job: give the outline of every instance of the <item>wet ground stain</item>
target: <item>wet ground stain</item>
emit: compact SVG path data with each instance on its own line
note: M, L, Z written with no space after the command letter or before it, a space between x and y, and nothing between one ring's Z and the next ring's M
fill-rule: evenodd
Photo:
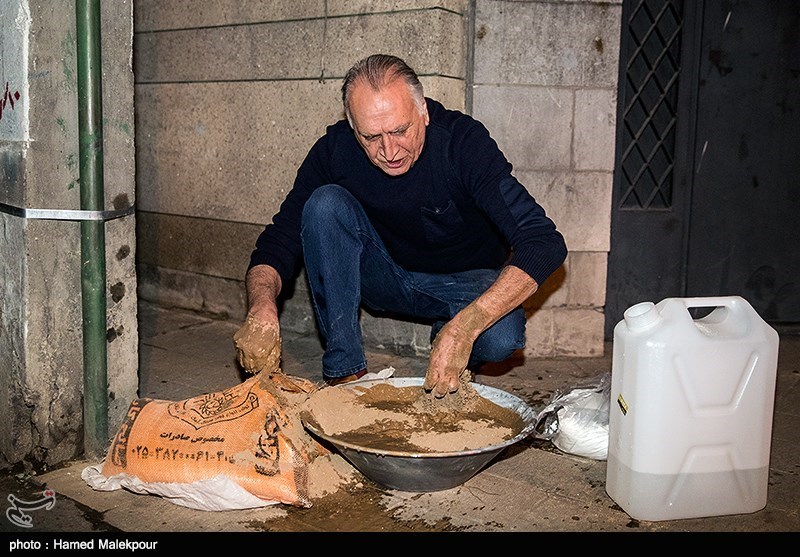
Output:
M454 532L464 530L452 526L446 517L432 523L421 520L402 520L397 518L383 505L382 500L388 492L377 484L365 478L341 489L334 493L314 501L310 508L289 508L285 516L262 521L254 520L243 524L254 531L281 532L307 532L311 531L326 532Z

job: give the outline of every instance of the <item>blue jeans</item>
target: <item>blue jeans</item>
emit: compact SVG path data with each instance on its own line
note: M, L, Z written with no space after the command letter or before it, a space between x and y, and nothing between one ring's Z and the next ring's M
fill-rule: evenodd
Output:
M384 312L432 324L431 340L452 317L485 291L498 277L499 269L480 269L450 274L433 274L407 271L394 262L357 200L342 187L332 184L319 187L305 204L301 224L301 234L306 270L314 309L324 344L323 373L324 378L343 377L363 370L367 366L359 317L360 305L377 312ZM471 369L484 362L501 361L524 346L526 317L523 307L518 307L481 334L474 344L470 360Z

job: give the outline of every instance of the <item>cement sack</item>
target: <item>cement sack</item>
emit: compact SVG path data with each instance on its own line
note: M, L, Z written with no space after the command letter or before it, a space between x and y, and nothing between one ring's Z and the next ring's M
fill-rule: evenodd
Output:
M148 493L162 496L179 505L205 510L226 510L248 508L280 503L309 508L309 465L315 457L328 452L308 435L294 411L300 405L287 403L284 390L275 383L296 387L294 396L304 396L316 389L310 381L278 374L263 379L259 374L227 390L202 395L182 401L172 401L143 398L133 401L124 422L117 433L101 466L87 467L81 477L97 490L128 489L137 493Z

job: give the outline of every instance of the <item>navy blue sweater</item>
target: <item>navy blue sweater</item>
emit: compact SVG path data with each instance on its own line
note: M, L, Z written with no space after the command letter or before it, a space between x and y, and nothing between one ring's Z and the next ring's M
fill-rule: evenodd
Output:
M370 162L345 119L328 127L326 133L313 146L298 171L294 185L277 213L258 238L248 268L266 263L277 270L285 284L293 278L302 255L299 231L302 207L314 189L324 184L337 184L345 188L360 202L395 262L407 270L432 273L449 273L480 268L499 268L506 264L516 265L541 284L564 262L567 252L563 237L542 208L512 174L512 168L483 124L469 116L427 99L430 120L422 153L410 170L402 176L388 176Z

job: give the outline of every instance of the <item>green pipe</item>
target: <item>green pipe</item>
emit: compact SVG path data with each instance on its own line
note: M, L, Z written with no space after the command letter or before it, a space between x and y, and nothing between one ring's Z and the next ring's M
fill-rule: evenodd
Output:
M83 403L84 451L87 456L102 456L108 440L108 399L107 376L106 311L105 222L85 220L81 222L81 271L83 327L84 393ZM100 25L100 0L76 0L77 69L80 193L81 210L102 211L104 204L102 105Z

